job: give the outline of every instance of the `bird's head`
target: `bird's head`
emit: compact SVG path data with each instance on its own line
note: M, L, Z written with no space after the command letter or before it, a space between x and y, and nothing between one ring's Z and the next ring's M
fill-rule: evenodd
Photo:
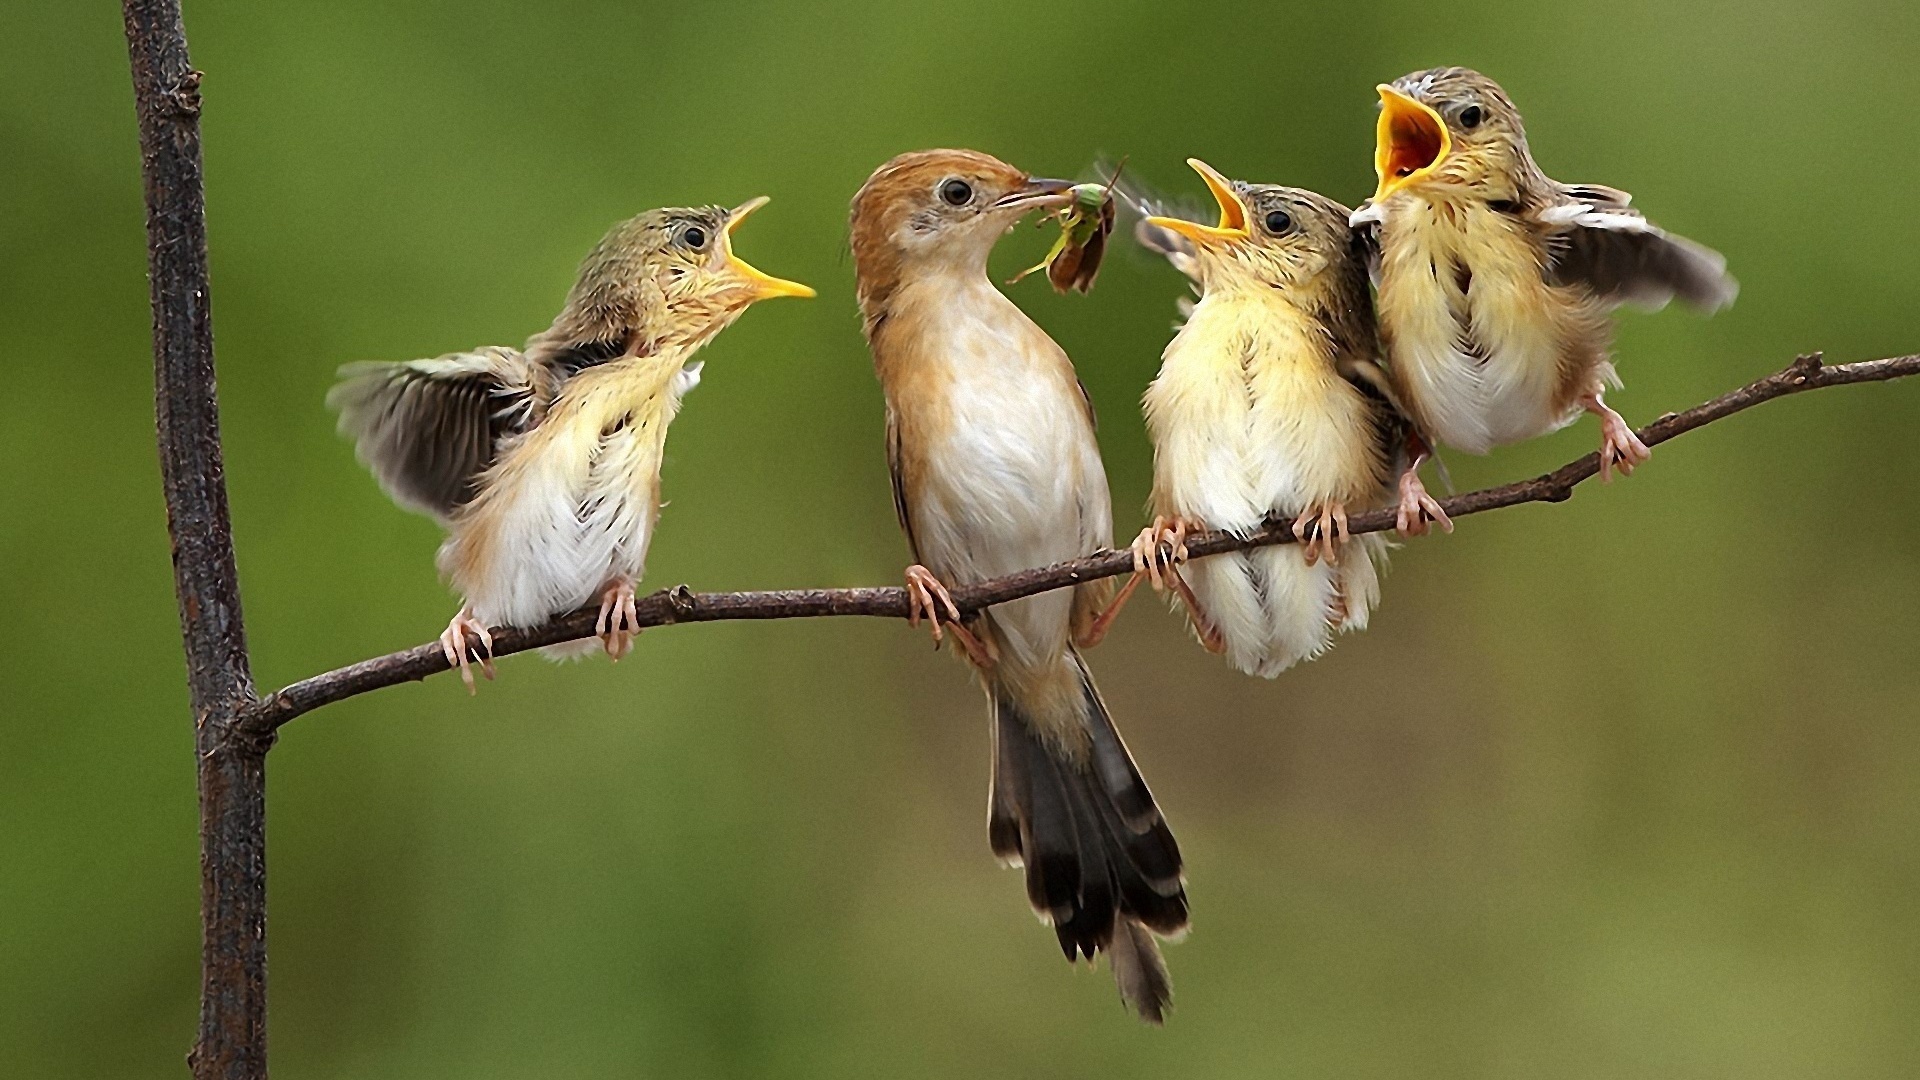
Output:
M940 149L902 154L876 169L853 199L849 231L863 306L869 306L892 291L906 275L954 270L984 274L987 257L996 241L1028 211L1065 205L1073 185L1070 181L1038 179L994 157L976 151Z
M1157 216L1145 218L1146 226L1174 233L1186 240L1200 284L1207 290L1241 287L1291 289L1323 281L1325 270L1341 265L1353 252L1348 208L1319 194L1299 188L1252 184L1231 180L1196 158L1187 162L1203 178L1219 206L1219 224L1209 225L1180 218Z
M803 284L767 275L734 254L731 237L741 222L769 200L762 196L731 209L719 206L653 209L615 226L586 258L562 316L545 336L577 342L607 341L644 352L670 345L698 345L715 335L755 301L780 296L813 297L815 291Z
M1378 204L1403 191L1417 192L1437 186L1467 187L1490 192L1494 198L1511 198L1533 169L1520 114L1500 86L1488 77L1466 68L1450 67L1417 72L1377 87L1381 102L1376 145L1377 190L1372 201Z

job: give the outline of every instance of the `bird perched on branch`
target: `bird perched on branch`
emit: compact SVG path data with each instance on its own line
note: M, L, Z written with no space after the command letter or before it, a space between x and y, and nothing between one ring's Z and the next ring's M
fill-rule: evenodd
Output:
M440 640L471 690L474 658L491 678L491 626L532 626L600 599L598 633L609 657L624 656L639 630L634 598L660 507L659 482L666 430L700 373L692 355L757 299L814 295L807 286L765 275L733 254L730 236L744 218L767 201L761 197L731 210L717 206L652 210L615 226L586 258L560 315L521 352L500 346L410 362L349 364L328 399L361 457L399 505L433 516L449 530L437 564L465 601ZM556 646L551 654L573 655L577 646Z
M1154 935L1177 935L1189 921L1178 846L1107 711L1079 650L1104 632L1109 582L1091 583L999 605L962 622L947 588L1092 553L1111 542L1111 507L1089 404L1065 352L989 281L986 261L997 240L1029 211L1063 206L1072 183L1037 179L986 154L936 149L899 156L875 171L852 201L851 240L865 329L887 404L887 442L896 508L916 561L905 573L915 615L930 618L937 641L946 620L990 695L994 751L988 839L995 853L1024 868L1028 895L1037 913L1052 926L1069 961L1107 951L1122 997L1144 1020L1159 1022L1170 1000L1170 984Z
M1162 367L1143 399L1155 453L1152 523L1133 544L1136 569L1179 594L1200 641L1242 671L1270 678L1329 647L1334 632L1364 629L1379 594L1378 573L1388 545L1381 534L1348 536L1347 513L1387 504L1400 477L1400 524L1449 521L1421 485L1405 450L1413 433L1380 366L1364 256L1348 223L1349 209L1309 190L1234 182L1197 159L1189 159L1220 206L1215 227L1172 216L1149 216L1135 230L1145 245L1166 255L1199 285L1201 297L1164 353ZM1183 566L1187 532L1212 528L1247 534L1274 517L1291 521L1298 545L1270 546L1205 558Z
M1495 81L1463 67L1419 71L1378 89L1382 104L1376 148L1377 192L1351 219L1370 228L1377 246L1378 312L1393 374L1416 421L1445 444L1476 454L1565 427L1585 410L1602 421L1601 474L1629 473L1651 453L1602 394L1619 383L1609 356L1611 310L1625 303L1657 309L1675 297L1704 312L1730 304L1738 290L1720 254L1654 226L1629 205L1630 195L1601 185L1566 185L1548 178L1533 160L1518 110Z

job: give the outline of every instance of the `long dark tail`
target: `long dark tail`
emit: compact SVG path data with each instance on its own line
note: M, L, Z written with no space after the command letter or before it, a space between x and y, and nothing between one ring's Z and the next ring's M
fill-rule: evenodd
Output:
M1170 979L1153 934L1176 936L1189 925L1179 848L1113 723L1080 657L1071 655L1082 687L1087 741L1084 747L1067 747L1039 732L1003 690L993 693L994 766L988 835L995 854L1024 868L1029 899L1038 914L1053 926L1068 961L1107 951L1120 994L1144 1021L1160 1024L1171 999Z

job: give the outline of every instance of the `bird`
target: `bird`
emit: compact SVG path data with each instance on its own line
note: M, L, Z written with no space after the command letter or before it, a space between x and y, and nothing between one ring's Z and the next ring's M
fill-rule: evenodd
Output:
M1158 1024L1171 1003L1171 984L1156 936L1177 937L1189 922L1179 845L1114 724L1081 652L1096 642L1113 614L1108 580L1001 604L963 619L947 588L1105 550L1112 542L1111 504L1090 404L1066 353L987 278L987 259L997 240L1028 212L1065 205L1072 182L1035 178L987 153L941 148L903 154L878 167L851 201L850 234L863 326L886 403L887 452L895 506L915 562L905 572L913 623L929 618L937 645L945 622L979 676L989 699L993 750L988 832L992 852L1024 871L1027 897L1070 961L1106 953L1122 999L1142 1020Z
M1201 643L1247 674L1271 678L1330 647L1335 632L1364 629L1378 597L1388 541L1380 534L1348 535L1347 513L1392 503L1398 485L1400 528L1413 532L1413 522L1452 524L1420 483L1407 447L1413 430L1379 361L1364 253L1354 238L1348 207L1307 189L1233 181L1199 159L1188 159L1219 203L1218 225L1153 214L1140 220L1135 236L1193 279L1199 292L1142 400L1155 455L1150 524L1132 544L1136 571L1178 595ZM1217 529L1245 536L1275 518L1290 522L1299 544L1260 547L1186 562L1186 538L1191 531Z
M1657 310L1674 298L1709 314L1731 303L1738 290L1721 254L1650 224L1624 191L1598 184L1564 184L1547 177L1532 157L1520 113L1497 82L1466 67L1443 67L1414 73L1380 86L1375 159L1377 190L1351 219L1366 229L1374 251L1378 315L1392 373L1416 421L1445 444L1474 455L1560 429L1587 412L1600 417L1602 480L1630 473L1650 458L1650 450L1603 396L1621 385L1610 358L1611 312L1622 304Z
M492 678L492 627L530 627L600 599L596 633L610 658L625 656L639 630L635 596L660 508L660 472L667 427L701 374L696 352L758 299L814 296L808 286L764 274L732 253L731 234L745 218L769 200L762 196L732 209L720 206L653 209L614 226L585 258L559 316L521 350L495 346L418 361L349 363L327 399L362 460L398 505L433 517L448 531L436 564L464 601L439 642L471 693L474 661ZM549 647L552 657L576 656L595 647L592 640Z

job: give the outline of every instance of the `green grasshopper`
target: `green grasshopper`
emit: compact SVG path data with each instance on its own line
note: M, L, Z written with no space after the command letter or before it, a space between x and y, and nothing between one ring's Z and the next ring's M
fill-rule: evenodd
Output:
M1059 221L1062 233L1041 261L1016 275L1007 284L1013 284L1044 268L1052 287L1062 295L1075 290L1083 294L1090 292L1102 261L1107 238L1115 224L1114 185L1126 163L1122 161L1106 184L1092 183L1076 185L1069 193L1072 201L1049 216Z

